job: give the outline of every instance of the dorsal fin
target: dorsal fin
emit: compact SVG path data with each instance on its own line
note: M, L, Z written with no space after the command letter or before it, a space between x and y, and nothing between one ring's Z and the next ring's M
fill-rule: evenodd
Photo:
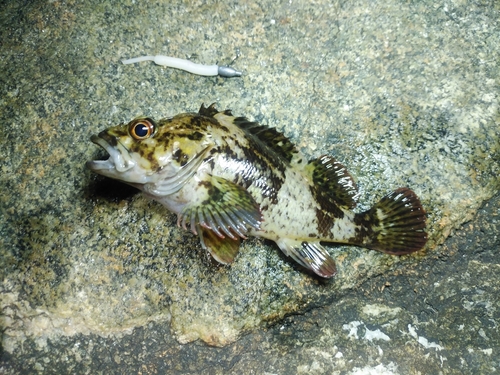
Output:
M327 211L334 211L337 206L348 208L355 207L358 194L357 187L352 177L347 171L346 167L329 155L324 155L316 159L311 160L305 168L313 182L312 191L321 208Z
M274 128L262 125L257 122L252 122L244 117L234 117L233 122L236 126L254 136L281 157L285 159L289 162L291 161L294 154L298 152L298 151L294 144L285 136ZM210 117L214 117L217 113L222 113L227 116L233 116L230 109L220 112L215 107L215 103L213 103L207 108L202 104L198 112L199 115Z
M218 113L218 111L215 107L215 103L212 103L208 108L204 106L204 104L203 102L198 112L200 115L208 117L214 117L214 115Z
M289 162L292 160L293 155L297 153L298 151L294 144L285 136L274 128L262 125L257 122L252 122L244 117L236 117L233 121L238 127L259 139L263 143L277 154L285 159Z
M216 114L221 113L215 107L215 103L212 103L208 108L204 106L203 102L198 112L199 115L207 117L215 117ZM222 111L223 114L229 116L233 116L230 109L225 109L227 110Z

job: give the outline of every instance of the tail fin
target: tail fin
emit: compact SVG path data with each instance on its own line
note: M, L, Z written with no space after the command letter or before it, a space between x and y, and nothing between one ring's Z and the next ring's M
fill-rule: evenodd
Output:
M383 198L374 206L369 210L363 213L356 215L359 222L366 230L366 235L360 245L366 247L383 252L396 255L401 255L411 253L422 249L426 243L427 239L427 235L425 231L425 226L426 214L418 198L414 192L407 188L400 188Z

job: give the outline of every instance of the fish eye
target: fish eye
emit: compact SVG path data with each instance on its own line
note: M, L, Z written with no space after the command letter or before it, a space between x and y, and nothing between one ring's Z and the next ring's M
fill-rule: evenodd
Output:
M129 126L129 133L134 139L139 140L143 140L150 137L154 132L154 125L151 121L147 120L141 120L137 122L132 122Z

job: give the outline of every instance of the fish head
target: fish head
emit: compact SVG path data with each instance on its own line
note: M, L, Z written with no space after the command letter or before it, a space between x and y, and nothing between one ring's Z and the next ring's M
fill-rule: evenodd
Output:
M154 119L147 117L139 117L126 124L111 127L90 138L92 142L102 147L109 155L108 159L87 161L86 165L90 170L107 177L119 180L138 187L147 184L156 184L163 179L174 178L187 163L206 149L209 142L207 134L186 126L186 122L182 115L173 118L161 120L157 123Z

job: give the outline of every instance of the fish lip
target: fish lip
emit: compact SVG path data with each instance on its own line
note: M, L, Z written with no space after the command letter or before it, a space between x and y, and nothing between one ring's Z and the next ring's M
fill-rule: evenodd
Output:
M123 172L133 167L134 163L130 161L126 162L117 147L121 147L125 149L116 139L103 132L98 135L92 135L90 139L93 143L103 148L109 155L108 159L104 160L91 160L86 163L86 167L96 172L108 170L116 170L120 172Z
M86 162L86 167L93 171L97 171L109 169L114 169L114 163L109 150L110 146L108 142L96 135L92 135L90 139L93 143L101 147L108 152L109 156L107 160L92 160Z

